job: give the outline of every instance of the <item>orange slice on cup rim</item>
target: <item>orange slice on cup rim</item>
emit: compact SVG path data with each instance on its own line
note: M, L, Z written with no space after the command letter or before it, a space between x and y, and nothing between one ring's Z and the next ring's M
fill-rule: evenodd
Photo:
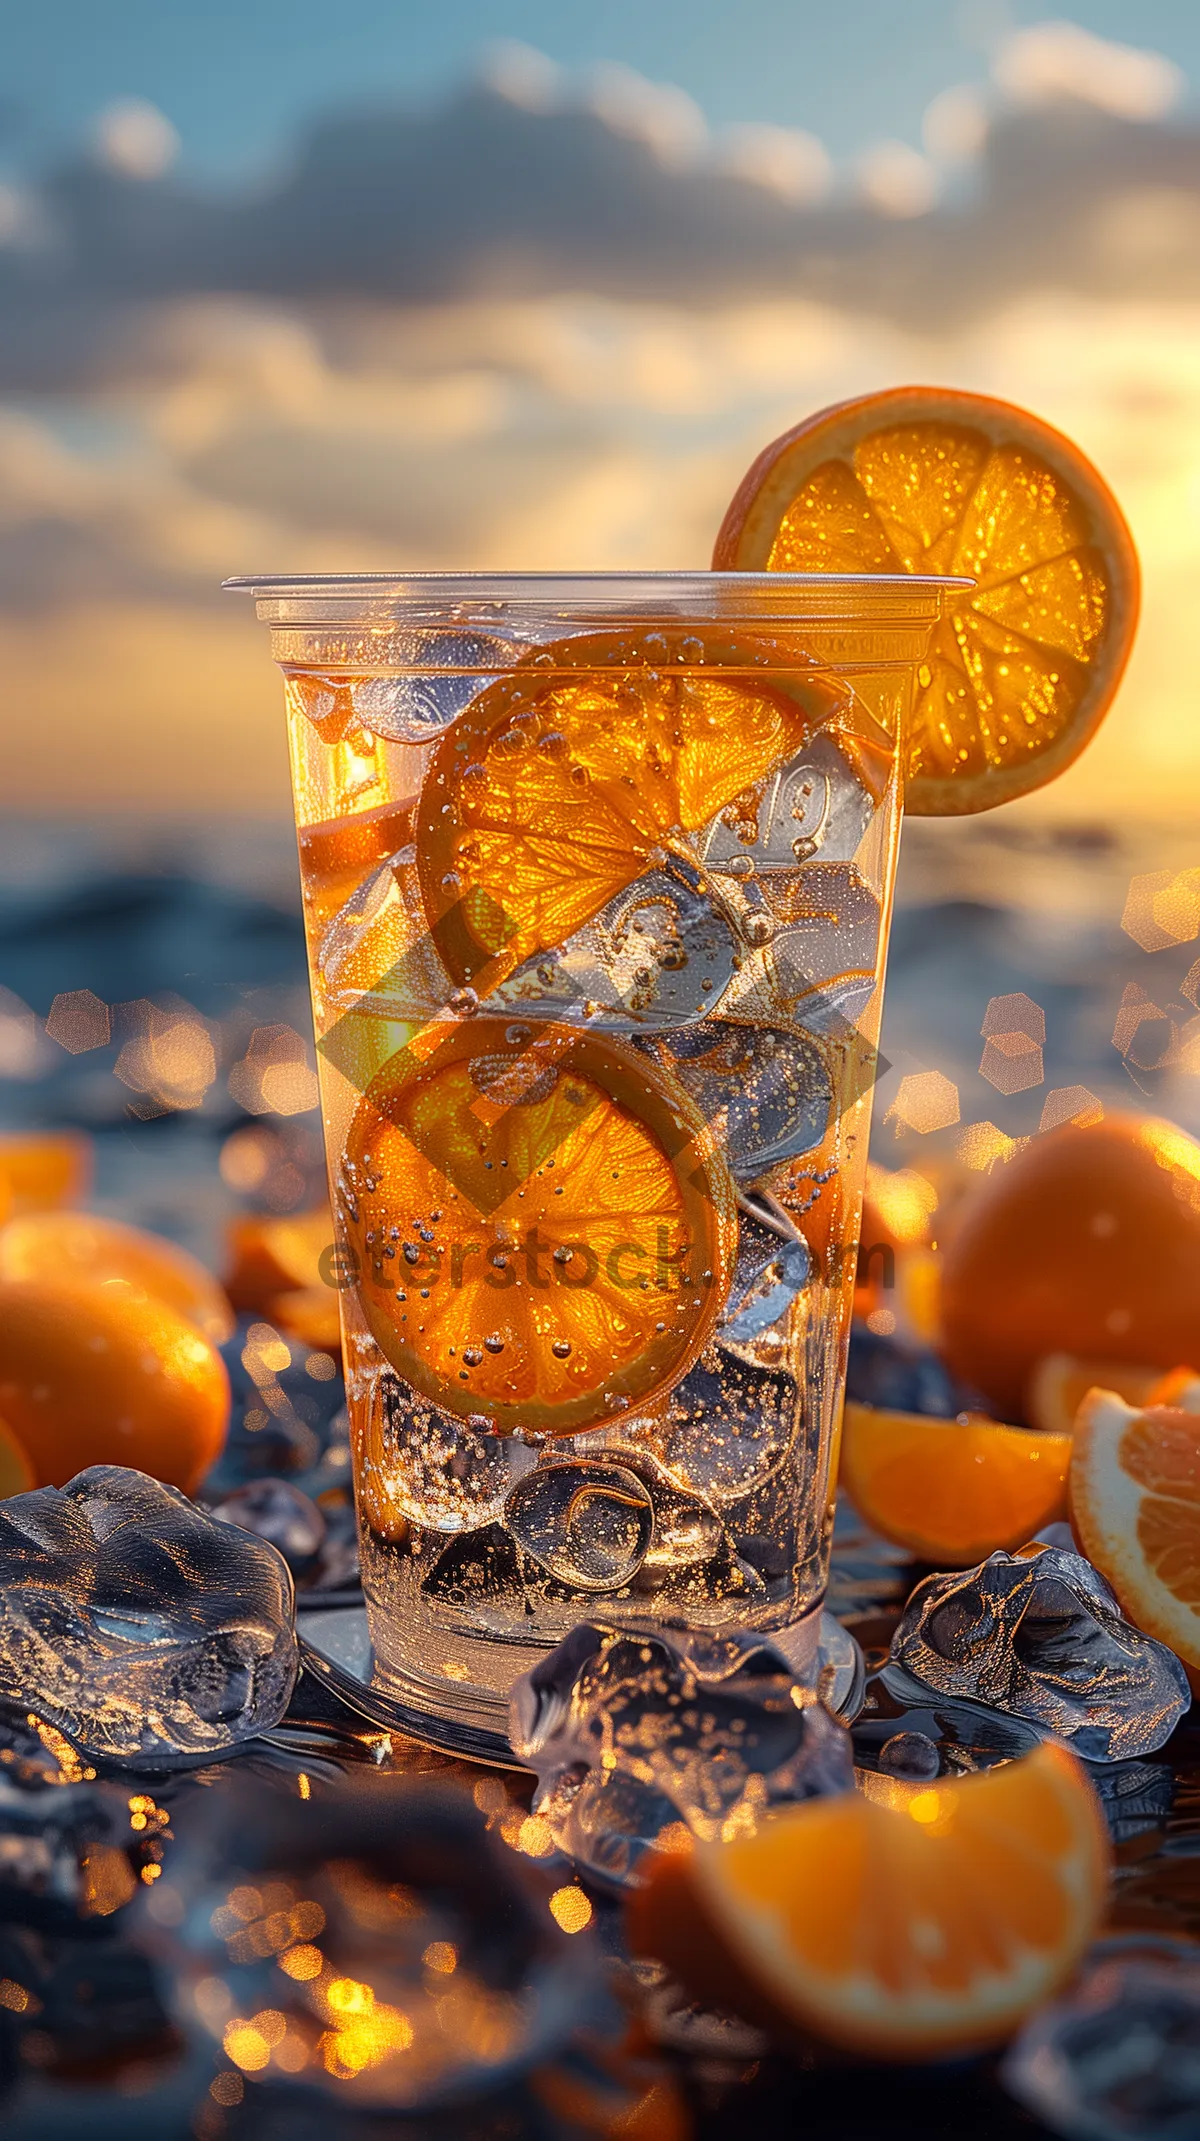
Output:
M785 2042L802 2035L876 2058L911 2061L1000 2043L1068 1978L1096 1931L1106 1896L1110 1851L1103 1813L1078 1759L1063 1745L1050 1741L1016 1761L967 1776L939 1779L890 1806L856 1791L806 1801L766 1817L753 1834L659 1857L628 1907L631 1951L665 1961L699 1999L766 2022Z
M846 1401L838 1477L862 1517L874 1530L936 1568L970 1568L998 1548L1016 1549L1047 1524L1065 1516L1071 1436L1037 1432L976 1416L956 1421L897 1412Z
M848 704L848 691L806 664L802 652L689 621L579 635L545 646L478 696L445 734L426 774L417 818L416 843L423 903L439 952L456 982L489 990L534 954L559 946L655 863L676 854L697 861L686 836L706 825L792 757L813 732Z
M710 1130L686 1095L637 1052L571 1028L482 1020L429 1026L378 1073L361 1100L347 1138L337 1200L361 1309L384 1356L422 1397L483 1430L570 1435L603 1426L662 1398L699 1356L728 1294L737 1234L734 1186Z
M1083 1552L1109 1581L1130 1621L1172 1649L1185 1664L1194 1688L1200 1675L1200 1420L1195 1412L1169 1405L1131 1407L1115 1392L1094 1388L1081 1405L1075 1428L1070 1475L1070 1522Z
M917 678L905 806L916 815L953 816L983 811L1044 785L1078 757L1110 705L1128 659L1139 608L1139 568L1132 538L1116 500L1094 467L1069 439L1027 411L987 396L920 385L871 394L826 408L769 445L750 468L730 505L714 548L715 569L966 576L975 587L950 593Z

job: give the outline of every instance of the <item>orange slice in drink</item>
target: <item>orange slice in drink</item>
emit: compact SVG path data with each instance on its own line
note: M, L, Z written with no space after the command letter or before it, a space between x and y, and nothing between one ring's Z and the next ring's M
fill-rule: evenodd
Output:
M962 575L977 585L951 598L918 678L905 806L918 815L961 815L983 810L1044 785L1074 760L1094 732L1117 688L1130 650L1138 610L1139 571L1132 539L1116 501L1096 470L1069 440L1029 413L992 398L940 388L914 387L863 396L822 411L766 448L744 478L718 535L713 562L718 569Z
M935 1781L893 1807L854 1792L802 1802L762 1822L756 1834L659 1858L629 1909L632 1951L664 1960L700 1999L772 2022L783 2037L805 2033L878 2058L917 2059L999 2043L1068 1978L1097 1928L1107 1889L1109 1846L1103 1815L1080 1762L1061 1744L1047 1743L1020 1760L972 1775Z
M1046 1524L1065 1516L1070 1435L1038 1433L980 1417L950 1421L846 1402L838 1476L864 1519L878 1532L938 1568L970 1567L997 1549L1021 1546Z
M801 657L748 641L739 648L691 625L586 635L547 646L479 696L446 733L425 779L416 836L423 902L439 950L455 980L489 989L533 954L560 945L656 861L678 852L696 861L685 836L709 822L794 754L808 735L845 703L845 695L818 674L800 675Z
M1070 1475L1071 1522L1085 1554L1106 1576L1131 1621L1173 1649L1186 1665L1195 1686L1200 1667L1200 1420L1195 1412L1175 1406L1130 1407L1114 1392L1096 1389L1084 1400L1076 1424Z
M727 1293L736 1238L735 1196L727 1169L698 1110L641 1056L568 1029L479 1021L428 1026L378 1074L361 1101L348 1137L338 1199L363 1313L382 1352L415 1389L437 1405L496 1433L518 1428L571 1435L650 1405L684 1373L704 1344Z

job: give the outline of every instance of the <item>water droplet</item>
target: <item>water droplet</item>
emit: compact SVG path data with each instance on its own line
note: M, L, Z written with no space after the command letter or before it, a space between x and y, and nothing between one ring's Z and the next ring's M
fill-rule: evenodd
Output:
M449 999L448 1008L460 1017L470 1017L478 1010L479 1000L477 992L469 986L456 991Z
M761 947L770 942L775 935L775 923L771 916L761 911L746 916L741 923L741 932L746 942L753 947Z
M559 1359L566 1359L570 1354L572 1349L569 1341L559 1339L552 1344L552 1354Z
M532 1039L532 1030L527 1026L517 1023L508 1025L505 1030L505 1039L507 1043L515 1047L524 1047Z
M499 1355L504 1349L504 1339L496 1332L484 1339L484 1345L487 1352L493 1355Z
M461 888L461 879L458 873L454 871L448 871L442 876L440 883L443 890L453 893Z

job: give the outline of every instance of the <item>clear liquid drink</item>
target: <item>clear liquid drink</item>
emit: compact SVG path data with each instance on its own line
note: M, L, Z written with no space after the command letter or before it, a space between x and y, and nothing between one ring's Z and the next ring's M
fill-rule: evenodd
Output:
M378 1672L425 1735L474 1753L502 1752L510 1683L586 1615L772 1631L801 1673L815 1660L901 801L903 740L912 684L942 597L934 580L745 574L250 581L284 676L341 1301L364 1580Z

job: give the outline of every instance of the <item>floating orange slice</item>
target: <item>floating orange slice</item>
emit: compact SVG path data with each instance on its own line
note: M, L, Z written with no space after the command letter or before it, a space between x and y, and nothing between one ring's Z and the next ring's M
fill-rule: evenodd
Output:
M1130 650L1138 610L1139 572L1132 539L1116 501L1094 468L1069 440L1027 412L986 396L915 386L863 397L824 410L765 448L739 487L718 536L713 561L718 569L962 575L976 580L975 589L950 598L918 680L905 807L918 815L960 815L984 810L1045 784L1074 760L1095 730L1115 693Z
M1065 1516L1070 1435L1038 1433L981 1418L942 1420L846 1402L838 1476L862 1517L877 1531L937 1568L970 1567L998 1548L1012 1549L1025 1543L1046 1524Z
M1048 1432L1070 1436L1080 1406L1091 1389L1098 1388L1115 1391L1132 1404L1177 1402L1172 1395L1163 1395L1159 1370L1105 1359L1088 1359L1058 1352L1044 1358L1035 1367L1029 1381L1025 1408L1033 1427Z
M351 1125L338 1193L363 1312L384 1355L419 1392L450 1412L502 1433L518 1426L561 1435L597 1427L667 1391L697 1356L726 1297L737 1233L732 1180L698 1110L636 1053L566 1029L485 1021L428 1027L372 1081Z
M784 2036L804 2032L877 2057L915 2059L998 2043L1068 1978L1095 1931L1106 1894L1109 1848L1103 1816L1080 1763L1065 1747L1049 1742L1018 1761L973 1775L937 1781L893 1807L854 1793L807 1801L765 1820L753 1835L658 1859L629 1909L633 1952L662 1958L698 1996L774 2022Z
M1200 1671L1200 1420L1195 1412L1162 1405L1138 1411L1113 1392L1094 1389L1083 1403L1076 1425L1070 1473L1071 1522L1085 1554L1107 1577L1130 1620L1177 1652L1193 1675Z
M528 957L561 944L652 864L680 850L694 860L683 836L706 824L795 753L808 734L845 702L836 687L773 650L748 642L739 648L693 625L586 635L547 646L478 697L446 733L425 779L416 836L423 903L440 952L456 981L493 986Z

